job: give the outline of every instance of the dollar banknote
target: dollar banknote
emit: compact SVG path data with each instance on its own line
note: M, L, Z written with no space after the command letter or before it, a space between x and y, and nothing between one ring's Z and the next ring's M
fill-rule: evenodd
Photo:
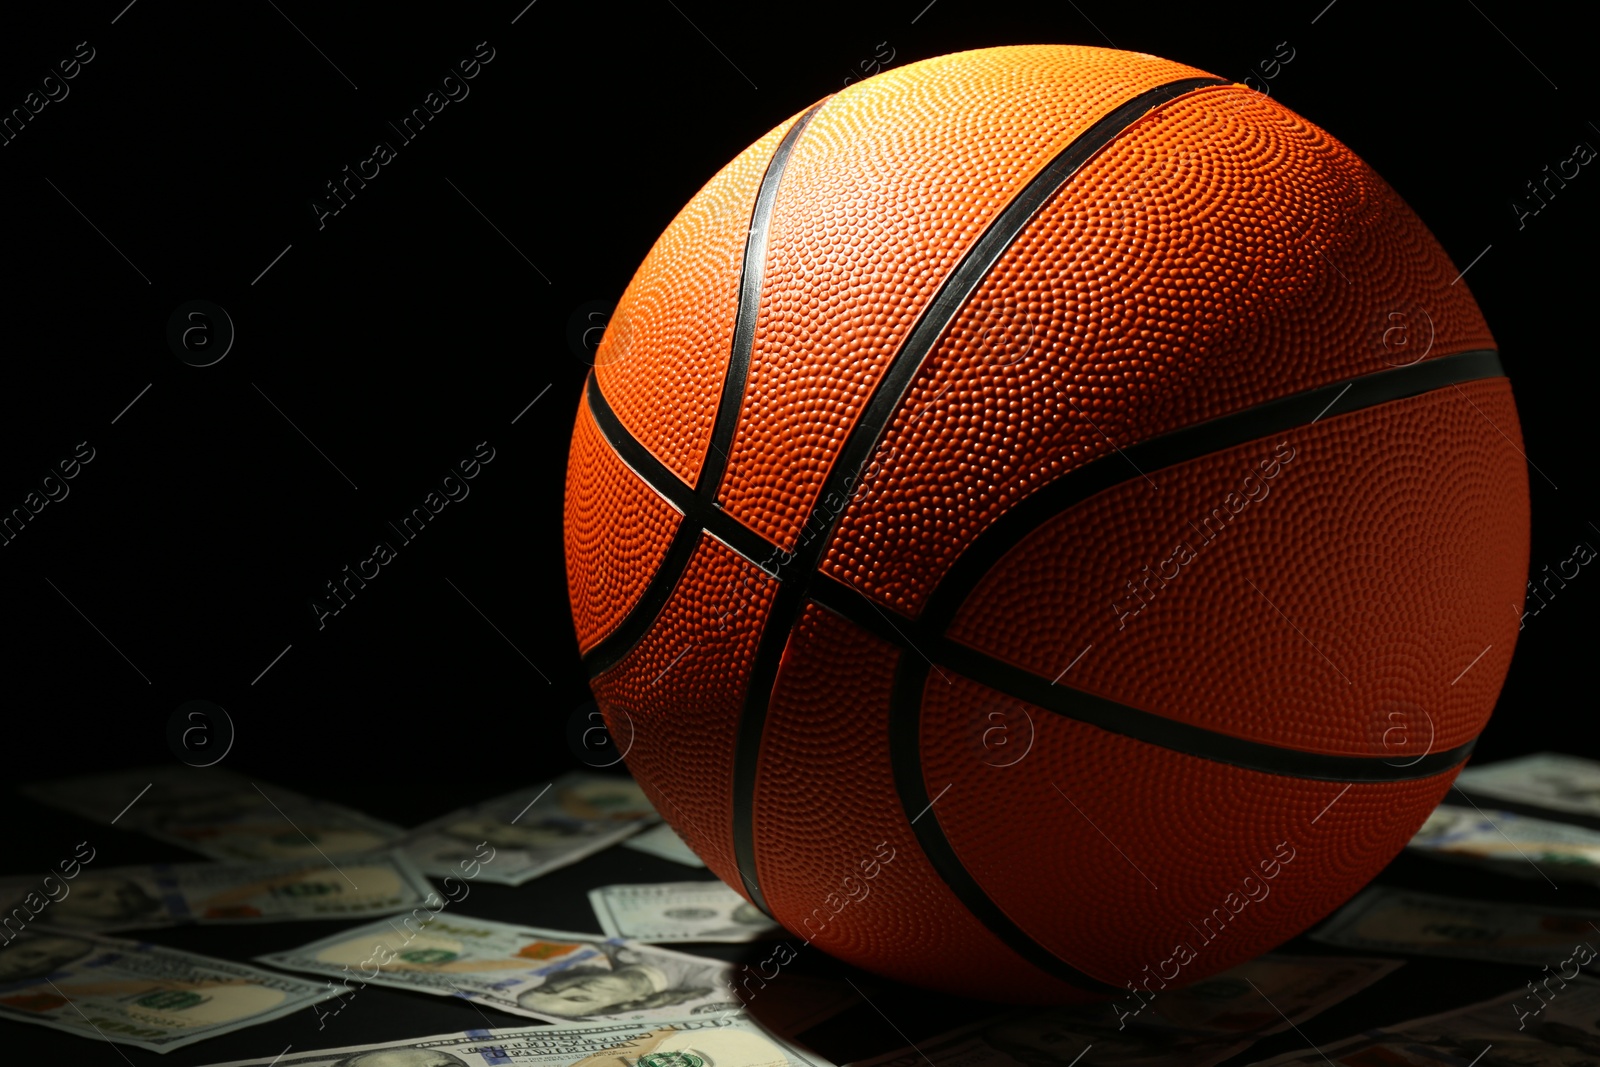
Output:
M1600 911L1535 907L1448 897L1376 886L1359 895L1309 936L1318 941L1348 949L1451 957L1540 966L1560 960L1580 944L1600 944Z
M650 854L695 868L705 868L705 863L690 848L669 824L662 822L623 841L625 847Z
M1330 1044L1276 1056L1252 1067L1380 1067L1387 1064L1396 1067L1557 1067L1593 1067L1600 1062L1600 981L1581 977L1553 985L1537 996L1525 988L1467 1007L1381 1029L1376 1029Z
M281 786L250 779L219 767L198 768L174 765L71 778L19 787L31 799L74 812L92 820L142 832L218 860L306 860L381 848L399 836L401 829L343 806L307 797Z
M698 941L707 942L744 942L782 935L783 928L766 917L761 911L719 880L606 886L590 891L589 898L602 929L611 937L646 942Z
M1480 795L1593 817L1600 817L1600 763L1578 757L1552 753L1540 753L1510 760L1466 768L1457 776L1456 787L1476 800Z
M163 1052L279 1017L332 996L326 986L240 964L167 948L35 923L0 948L0 1018L31 1022L98 1040L103 1039Z
M291 1050L274 1057L231 1061L210 1067L488 1067L824 1067L825 1062L775 1037L747 1018L712 1015L661 1022L645 1026L627 1023L593 1023L484 1030L314 1051Z
M1269 954L1181 989L1159 992L1135 1014L1106 1004L1014 1011L864 1062L857 1067L923 1067L928 1063L966 1067L1070 1067L1092 1047L1092 1057L1083 1062L1098 1067L1180 1064L1190 1067L1210 1067L1242 1052L1261 1038L1299 1024L1369 986L1400 966L1402 961L1347 957L1299 957Z
M20 906L52 925L105 931L162 927L194 923L272 922L322 918L352 919L412 910L433 892L428 882L403 854L392 852L307 862L201 862L84 870L75 880L0 877L0 916L13 915Z
M1580 826L1500 811L1441 804L1412 838L1408 846L1419 853L1443 859L1471 863L1482 868L1519 877L1600 883L1600 832Z
M442 877L460 874L462 863L481 862L480 880L516 886L610 846L660 818L632 779L575 772L540 787L527 789L433 820L408 833L400 845L426 875Z
M732 987L732 964L620 940L455 915L441 911L419 909L399 920L379 920L290 950L257 957L260 961L291 970L327 976L343 983L369 983L477 1001L510 1013L558 1022L607 1020L655 1020L703 1012L741 1009Z

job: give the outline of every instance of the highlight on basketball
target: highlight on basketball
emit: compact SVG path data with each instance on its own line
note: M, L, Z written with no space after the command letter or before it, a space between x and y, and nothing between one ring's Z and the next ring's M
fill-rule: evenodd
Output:
M615 733L633 738L625 761L659 812L721 879L804 942L883 976L970 996L1036 1004L1120 998L1119 1014L1279 945L1345 903L1400 851L1450 788L1495 704L1516 642L1529 552L1528 486L1515 407L1490 329L1453 262L1402 199L1340 140L1261 92L1156 56L1094 47L1020 46L969 51L908 64L852 84L782 122L717 172L659 236L612 315L575 415L564 504L570 609L597 701ZM1395 358L1395 307L1427 318L1425 354Z

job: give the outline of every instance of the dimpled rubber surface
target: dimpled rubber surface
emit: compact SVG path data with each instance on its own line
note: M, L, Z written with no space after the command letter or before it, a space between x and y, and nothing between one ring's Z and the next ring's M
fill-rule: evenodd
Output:
M823 571L902 612L915 614L956 555L1007 507L1067 470L1152 436L1306 389L1429 357L1494 346L1474 299L1435 239L1385 182L1337 140L1280 105L1245 88L1226 86L1194 92L1150 113L1081 169L1002 257L925 362L856 489L825 559Z
M794 145L772 215L767 266L746 393L718 498L728 513L773 542L790 549L850 428L908 331L960 257L1031 177L1097 119L1143 91L1204 72L1154 57L1094 48L1028 46L982 50L921 61L847 87L818 111Z
M818 606L809 605L794 628L775 687L759 765L755 802L756 839L781 845L758 855L758 877L772 914L795 933L840 958L910 982L942 970L952 993L1035 1003L1093 999L1020 958L972 917L924 858L894 789L888 762L888 699L898 651Z
M735 888L743 886L734 861L731 833L734 742L750 666L775 587L770 578L715 539L702 535L683 573L650 630L619 663L591 683L610 735L653 804L718 877Z
M633 277L612 314L595 356L598 381L617 418L656 458L688 484L694 485L708 448L723 387L735 325L744 250L757 193L770 158L795 118L791 118L765 135L721 170L695 195L660 236Z
M568 577L581 635L617 627L600 599L615 596L638 643L590 653L596 696L628 765L659 810L723 880L748 897L751 885L796 936L880 974L956 993L1024 1002L1082 1000L1081 989L1041 970L989 906L1068 965L1118 987L1169 960L1180 940L1200 942L1179 983L1223 970L1302 931L1352 894L1404 846L1456 774L1356 784L1272 774L1161 747L1018 702L941 665L909 704L892 703L891 679L924 661L896 648L892 610L917 613L960 553L1020 501L1087 462L1123 463L1122 448L1272 399L1494 343L1458 271L1392 190L1333 138L1271 101L1236 87L1206 87L1163 104L1110 139L1028 223L930 352L858 479L821 568L881 604L883 617L853 623L786 592L760 567L702 533L681 576L666 570L649 593L602 571L628 552L643 581L661 569L659 496L624 469L580 415L568 487ZM1370 762L1352 777L1402 775L1411 760L1470 741L1493 706L1514 645L1528 551L1528 501L1515 408L1505 379L1480 379L1346 413L1139 475L1070 506L991 559L946 636L1044 678L1219 735ZM868 400L951 269L1038 170L1102 116L1151 88L1205 73L1147 56L1091 48L1030 46L964 53L896 68L829 97L794 141L775 189L750 367L724 473L705 480L725 514L708 520L755 559L776 559L726 518L792 550L849 435ZM687 484L701 472L732 340L744 225L785 123L709 185L641 270L603 343L595 379L629 432ZM1123 627L1112 603L1218 505L1231 517ZM1228 501L1254 471L1271 492L1235 510ZM1297 450L1270 480L1259 468L1284 438ZM1008 749L984 740L996 710L1009 725ZM1218 907L1224 928L1212 941L1195 930ZM862 881L880 841L895 858ZM1296 856L1260 882L1279 845ZM1248 874L1271 893L1243 905ZM783 572L804 583L804 555Z
M1420 756L1430 733L1433 751L1449 750L1477 736L1491 712L1515 645L1529 548L1526 512L1507 503L1527 499L1527 474L1509 382L1492 378L1367 408L1151 473L1100 493L1043 525L1004 556L974 590L949 631L952 637L1052 680L1091 643L1060 684L1223 733L1305 751L1381 757L1400 763ZM1401 736L1374 708L1405 717L1413 748L1393 749Z
M586 651L610 632L635 604L664 557L682 516L636 476L602 437L586 403L582 403L575 421L564 498L564 547L569 595L580 651Z
M929 796L950 787L932 812L965 865L995 903L1047 948L1102 981L1121 986L1168 957L1181 940L1200 951L1181 974L1185 983L1253 958L1320 919L1356 892L1398 853L1447 790L1458 769L1426 779L1392 783L1337 783L1267 775L1161 749L1027 706L945 670L950 682L932 673L925 688L920 741ZM1010 716L1018 733L1032 721L1033 746L1026 756L1006 767L972 742L995 708ZM1243 903L1247 874L1260 880L1276 846L1286 842L1296 853L1265 886L1269 890L1259 902ZM1218 906L1229 921L1208 944L1193 929Z

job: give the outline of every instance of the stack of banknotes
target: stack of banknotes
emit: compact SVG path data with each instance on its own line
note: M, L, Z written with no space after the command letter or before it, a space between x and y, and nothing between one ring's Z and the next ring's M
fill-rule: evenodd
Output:
M1558 754L1539 754L1465 770L1459 775L1453 793L1433 813L1408 846L1414 851L1441 859L1467 863L1512 876L1556 882L1573 881L1600 884L1600 830L1568 820L1600 821L1600 763ZM1499 803L1510 803L1522 809L1519 814L1499 809ZM1525 813L1532 808L1549 813L1544 817Z

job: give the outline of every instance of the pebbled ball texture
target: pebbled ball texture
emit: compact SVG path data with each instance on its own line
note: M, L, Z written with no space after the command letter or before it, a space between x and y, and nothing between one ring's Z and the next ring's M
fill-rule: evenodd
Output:
M710 180L661 236L626 290L597 353L595 381L615 423L579 409L567 478L566 558L574 621L608 728L652 802L718 876L786 925L795 951L814 946L882 975L966 996L1055 1004L1186 984L1258 955L1327 915L1391 861L1449 787L1493 708L1516 642L1528 554L1527 479L1510 383L1461 354L1494 350L1494 340L1456 267L1398 195L1336 138L1270 99L1163 58L1088 47L1024 46L939 56L855 84L772 130ZM1332 395L1356 380L1416 382L1428 365L1456 374L1203 447L1143 470L1127 450L1321 388ZM1095 144L966 284L955 271L1058 155ZM1099 470L1098 488L1018 527L1042 492ZM1021 534L990 554L983 536L1010 521ZM919 363L904 356L911 337L929 341Z
M888 605L914 614L954 557L1009 505L1074 465L1173 429L1316 386L1393 367L1416 358L1494 346L1471 294L1450 284L1458 272L1419 220L1386 184L1341 143L1269 99L1241 87L1221 86L1192 94L1143 118L1074 177L1072 195L1057 198L1029 224L964 308L918 375L844 515L823 569Z
M764 834L788 847L758 854L758 873L770 905L799 937L817 942L847 960L869 960L872 968L908 981L927 980L935 949L961 961L961 987L980 995L1007 1000L1085 1000L1082 992L1033 967L982 926L940 879L922 853L898 800L887 760L889 696L898 650L814 605L802 615L774 689L760 764L754 811Z
M596 351L596 374L620 421L660 462L685 481L693 484L707 451L719 401L734 328L741 268L752 204L771 155L794 120L790 119L763 137L715 175L666 228L625 290Z
M1517 422L1507 381L1493 378L1341 415L1151 474L1152 485L1137 477L1050 520L996 563L965 604L950 630L954 639L1052 679L1092 643L1068 675L1073 687L1237 737L1328 754L1387 755L1400 762L1422 751L1385 753L1381 746L1395 702L1410 701L1428 710L1430 727L1420 721L1437 752L1467 743L1481 731L1511 657L1517 620L1508 607L1519 597L1524 578L1495 555L1526 536L1526 516L1503 504L1525 490L1525 461L1492 428Z
M983 50L933 59L868 79L837 94L815 115L788 162L772 221L761 310L739 424L719 493L721 505L757 532L786 548L792 547L831 461L888 362L955 263L1017 192L1065 146L1125 100L1162 84L1205 72L1158 58L1108 50L1041 48Z
M740 883L730 836L734 743L750 665L775 589L771 579L717 540L703 535L649 633L615 666L592 683L611 735L652 803L719 877L733 886Z
M653 492L616 454L602 438L587 407L579 407L569 456L564 509L564 542L569 593L580 649L586 651L609 633L637 601L665 555L682 516L664 499ZM616 510L618 500L629 501L625 510Z

